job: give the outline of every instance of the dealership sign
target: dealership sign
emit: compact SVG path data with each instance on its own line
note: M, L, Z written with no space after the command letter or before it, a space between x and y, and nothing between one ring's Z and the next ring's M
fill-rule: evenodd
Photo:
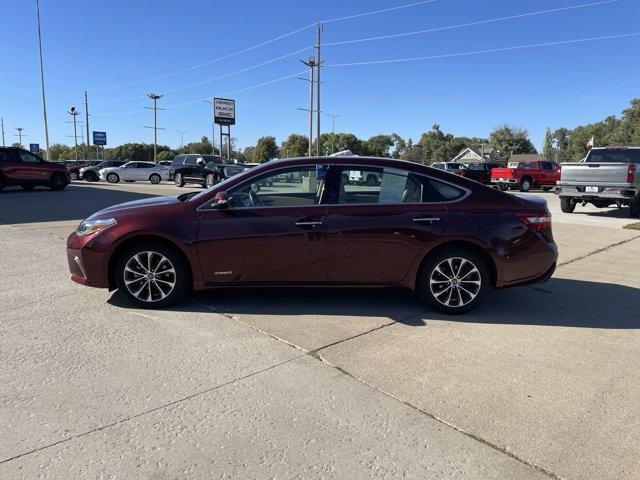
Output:
M93 132L93 144L103 146L107 145L107 141L106 132L94 131Z
M40 148L38 143L30 143L29 146L29 151L32 153L36 154L40 153Z
M218 98L214 98L214 123L221 125L235 125L235 100Z

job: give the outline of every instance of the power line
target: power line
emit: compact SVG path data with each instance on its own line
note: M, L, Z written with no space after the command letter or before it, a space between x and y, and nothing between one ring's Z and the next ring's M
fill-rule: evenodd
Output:
M297 72L292 74L280 77L267 81L253 85L236 90L231 91L220 94L220 96L227 96L258 88L275 83L298 76L306 72L307 71ZM132 114L142 113L142 110L136 110L134 111L108 113L94 113L93 116L116 116ZM189 101L177 104L167 106L164 110L185 106L202 102L203 99L199 98L199 99Z
M485 20L477 21L454 25L400 33L342 41L328 42L323 44L323 46L333 46L351 44L372 41L390 39L408 36L435 32L461 28L509 20L558 12L609 4L618 2L620 0L606 0L597 2L539 11L501 17Z
M391 59L333 64L326 65L330 67L334 67L357 66L403 62L425 60L465 56L516 50L540 47L551 46L566 44L571 44L594 41L631 37L640 35L640 31L635 33L585 38L533 44L515 46L491 49L436 55Z
M315 46L308 46L275 58L256 64L216 77L191 84L163 91L162 94L172 93L199 86L230 77L274 62L293 56L310 49L315 48ZM93 104L98 104L113 103L134 100L142 99L146 98L145 94L140 96L130 97L108 100L98 101L94 101Z
M260 43L251 46L224 56L199 64L172 72L155 76L140 80L90 89L94 92L113 89L142 84L148 82L173 76L200 68L225 60L275 42L316 26L319 23L325 23L341 21L350 19L393 11L435 2L436 0L425 0L416 2L369 12L368 12L314 22L302 27Z

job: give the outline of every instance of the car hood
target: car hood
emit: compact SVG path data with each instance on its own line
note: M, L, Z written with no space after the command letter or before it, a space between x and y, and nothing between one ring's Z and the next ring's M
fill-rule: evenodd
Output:
M161 211L164 207L169 208L174 205L181 203L176 194L172 196L163 196L155 197L132 201L111 206L97 212L93 214L90 218L94 219L103 218L109 218L128 215L142 215L148 210Z

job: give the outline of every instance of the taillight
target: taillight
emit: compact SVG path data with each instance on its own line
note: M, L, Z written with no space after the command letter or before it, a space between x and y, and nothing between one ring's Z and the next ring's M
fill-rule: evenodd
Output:
M548 212L540 213L542 212L516 212L515 215L526 225L533 231L541 231L550 228L551 224L551 214Z
M634 176L636 171L637 165L635 164L629 164L628 167L626 183L630 183L630 184L634 182Z

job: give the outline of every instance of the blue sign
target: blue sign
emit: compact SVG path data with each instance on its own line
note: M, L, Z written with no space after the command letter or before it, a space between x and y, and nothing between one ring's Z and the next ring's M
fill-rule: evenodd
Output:
M39 144L37 143L30 143L29 146L29 150L31 153L38 154L40 151Z
M106 132L94 131L93 132L93 144L95 145L99 145L103 146L107 145L107 139Z

